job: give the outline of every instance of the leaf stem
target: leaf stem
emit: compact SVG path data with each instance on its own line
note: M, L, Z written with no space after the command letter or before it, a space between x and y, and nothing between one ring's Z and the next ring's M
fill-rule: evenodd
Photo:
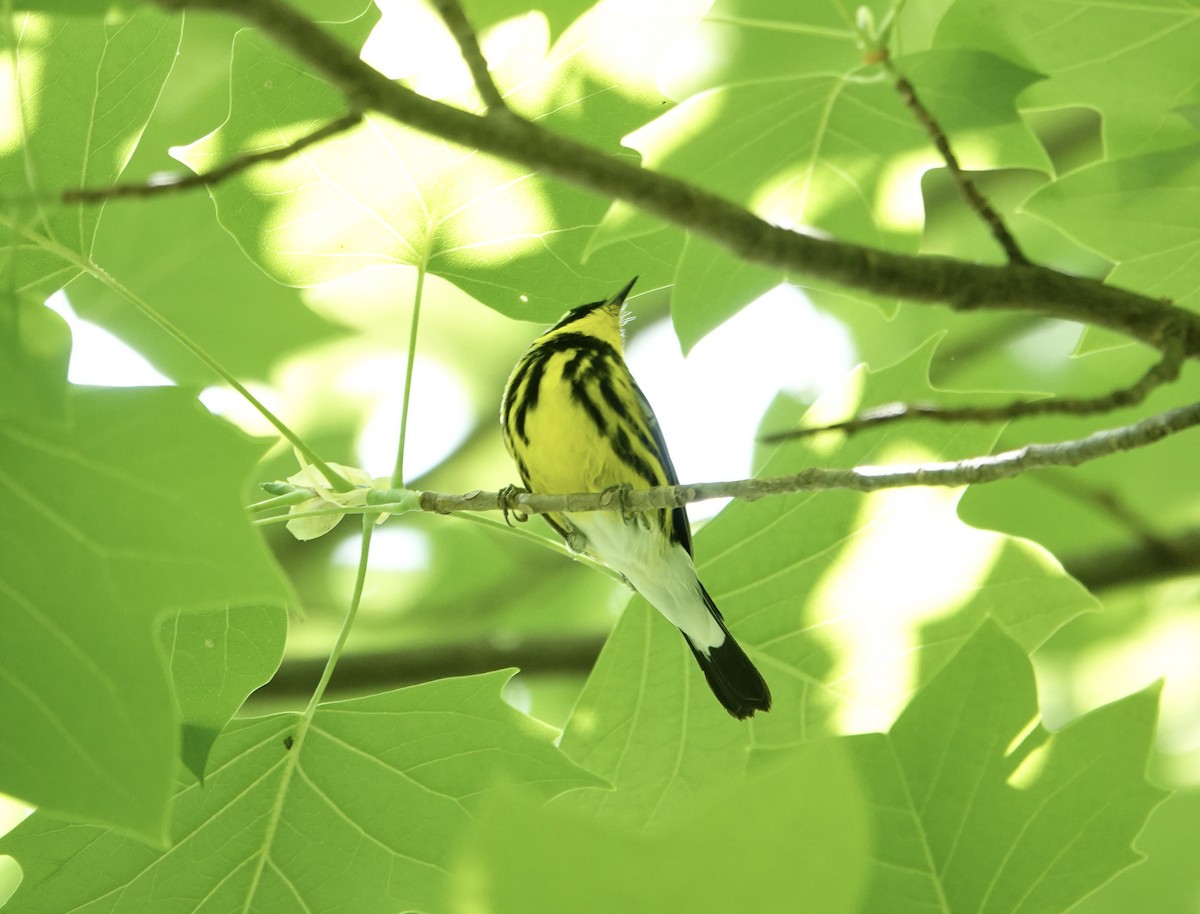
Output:
M158 327L184 347L227 383L257 411L323 475L335 491L345 492L355 487L325 463L306 442L277 417L234 376L185 333L145 301L96 264L71 249L24 226L4 214L0 214L0 223L19 233L37 245L92 276L128 301Z
M362 514L362 536L359 559L353 591L349 607L321 676L304 712L304 719L305 730L311 721L331 679L335 668L344 648L359 608L365 583L372 535L375 524L375 512ZM297 743L302 739L302 733L297 739ZM301 747L297 744L296 749Z
M353 594L346 614L321 676L293 733L288 755L264 835L255 870L246 898L243 914L250 911L276 835L291 781L298 766L302 748L320 702L343 650L359 608L368 564L369 550L374 523L374 516L369 514L363 516L363 531L359 562Z
M417 279L414 296L404 380L396 459L390 485L394 488L405 488L403 466L407 437L407 426L411 396L412 381L415 359L421 307L426 272L425 263L427 258L423 258L417 269Z

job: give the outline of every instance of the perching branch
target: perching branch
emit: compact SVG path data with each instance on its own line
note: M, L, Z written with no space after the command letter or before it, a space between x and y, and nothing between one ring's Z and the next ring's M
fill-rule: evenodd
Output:
M859 245L813 237L771 225L739 205L686 182L635 165L566 138L517 116L479 116L428 98L390 80L360 60L358 54L281 0L154 0L168 10L201 9L236 15L270 36L343 92L352 108L377 111L422 132L523 165L609 198L622 200L718 243L743 259L792 275L808 277L884 296L902 297L914 302L940 302L958 310L1016 310L1106 327L1162 349L1171 337L1180 336L1186 356L1200 356L1200 316L1170 304L1095 281L1020 262L994 266L929 255L901 255Z
M502 510L519 515L606 510L640 511L680 507L692 502L724 497L753 500L768 496L814 490L843 489L864 492L911 486L963 486L1011 478L1036 468L1076 466L1111 454L1141 447L1200 424L1200 402L1145 418L1134 424L1096 432L1082 439L1046 444L1031 444L998 454L906 467L809 468L791 476L659 487L622 493L618 491L556 495L521 493L512 494L476 491L461 495L421 492L420 509L437 513Z
M899 72L885 53L880 63L892 78L897 91L916 119L927 132L946 165L951 176L968 206L981 218L1005 253L1010 264L1030 264L1029 259L1023 253L1001 217L979 190L972 178L962 169L945 133L933 115L920 100L911 82Z
M1061 414L1079 416L1093 415L1141 403L1152 390L1178 378L1183 359L1182 342L1175 338L1166 348L1163 357L1132 385L1091 398L1052 397L1036 400L1017 400L994 406L947 407L926 403L891 403L868 409L849 419L827 425L796 429L765 436L761 439L765 444L814 435L826 431L841 431L847 434L905 419L921 418L945 422L995 422L1049 414Z
M441 16L448 29L458 44L463 58L469 69L476 88L489 112L507 112L507 107L491 75L487 62L482 53L475 30L473 29L459 0L432 0L432 4Z

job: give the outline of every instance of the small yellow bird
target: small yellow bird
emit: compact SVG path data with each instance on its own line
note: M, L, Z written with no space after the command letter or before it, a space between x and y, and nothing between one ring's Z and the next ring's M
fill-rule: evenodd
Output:
M501 423L506 446L528 491L545 494L596 493L623 486L638 489L679 483L654 413L622 359L621 309L637 277L611 298L575 307L529 346L507 381L501 405ZM728 630L717 607L698 578L693 562L690 529L685 509L677 507L623 517L621 512L607 511L543 515L574 551L586 553L619 573L683 634L714 694L729 713L740 719L770 709L771 697L765 681Z

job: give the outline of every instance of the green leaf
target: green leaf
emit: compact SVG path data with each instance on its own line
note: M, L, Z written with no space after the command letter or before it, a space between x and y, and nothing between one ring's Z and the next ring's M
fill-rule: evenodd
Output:
M1200 251L1200 146L1193 146L1101 163L1074 172L1039 190L1026 204L1026 209L1116 264L1108 278L1110 282L1155 297L1163 297L1194 308L1200 301L1200 271L1196 256Z
M1059 556L1068 568L1110 568L1114 559L1131 548L1146 548L1142 530L1155 538L1192 528L1199 509L1191 491L1180 491L1179 480L1187 478L1195 464L1195 443L1190 435L1170 436L1150 447L1139 448L1073 469L1030 474L970 490L960 506L964 516L972 523L1034 539ZM1200 398L1200 374L1186 370L1177 382L1158 388L1142 405L1091 417L1053 416L1014 423L1001 439L1000 448L1018 447L1030 441L1048 442L1077 439L1098 430L1122 426ZM1142 347L1128 347L1069 360L1038 358L1059 366L1048 374L1055 388L1085 395L1102 394L1131 383L1157 359Z
M73 910L91 908L113 912L171 914L198 910L227 911L352 910L358 914L392 914L397 911L432 910L447 887L445 861L492 791L516 783L543 799L565 789L596 783L596 779L568 763L551 743L549 731L500 702L499 691L510 672L435 682L365 698L321 705L308 728L299 714L236 721L221 735L213 749L213 764L203 788L188 777L181 781L174 800L171 848L162 853L105 830L82 826L67 829L39 812L0 841L0 852L12 854L25 869L25 879L13 901L16 910Z
M298 291L274 281L254 265L213 217L212 204L201 190L110 202L104 206L91 254L94 261L164 316L239 378L268 379L273 364L287 354L333 336L337 329L308 309ZM231 17L187 16L181 46L159 103L126 170L127 181L147 180L147 176L185 171L168 153L170 147L192 136L197 124L218 123L228 110L228 63L234 35L242 23ZM67 294L76 313L120 336L175 382L202 385L214 383L212 372L105 283L85 274L70 284Z
M1197 80L1184 61L1190 60L1200 35L1200 25L1193 0L1156 4L1120 3L1081 3L1070 0L957 0L944 17L935 37L938 45L970 47L989 51L1049 77L1023 94L1021 104L1033 108L1090 107L1103 115L1105 143L1109 156L1119 157L1192 143L1196 133L1179 109L1184 100L1196 101Z
M12 9L20 11L34 11L59 15L103 17L111 15L114 10L120 10L149 5L148 0L13 0Z
M639 273L643 290L667 285L682 237L674 231L589 253L588 244L608 205L602 199L524 169L399 126L384 118L370 116L365 124L282 164L262 166L213 190L220 220L256 262L281 282L307 286L342 277L371 266L400 264L421 268L445 278L501 313L532 319L556 318L568 306L594 298L598 289L617 288ZM512 107L552 129L618 154L620 137L658 112L663 101L646 63L620 93L612 92L611 62L598 54L604 37L620 33L642 41L687 27L694 0L682 0L652 14L619 4L596 8L571 25L551 49L534 19L523 20L519 34L488 60ZM235 44L230 116L221 127L180 152L181 159L198 171L238 151L279 147L345 110L341 96L323 82L295 68L293 59L268 40L244 31ZM473 89L454 90L466 75L460 60L453 69L409 74L410 82L432 81L450 103L473 107ZM410 32L423 22L403 7L391 10L378 27ZM363 40L368 22L335 27L351 45ZM444 28L434 20L428 40L445 40Z
M286 625L279 606L251 605L198 612L181 613L163 622L160 636L169 660L172 679L183 723L181 755L183 762L198 780L203 781L209 751L225 725L242 704L248 694L269 681L277 669L283 655Z
M1066 621L1095 607L1095 601L1036 546L966 526L955 515L959 492L920 488L867 495L832 491L730 504L695 537L699 573L733 631L767 678L774 696L773 710L742 724L731 720L713 699L676 629L639 598L628 608L602 652L563 736L562 748L573 759L613 783L615 791L583 791L563 799L613 821L655 824L689 807L706 784L734 779L747 767L754 746L788 745L831 733L887 728L914 689L942 667L985 617L999 618L1028 650L1038 645ZM950 459L988 452L996 431L987 427L909 423L846 438L835 433L773 448L758 476L786 475L813 465L842 467ZM903 362L877 373L852 377L843 391L829 391L805 418L809 424L835 420L866 404L933 399L959 403L964 395L932 391L927 379L932 343ZM764 424L768 432L789 426L799 417L795 408L781 403Z
M671 829L650 835L603 827L592 820L539 806L526 798L503 796L487 806L455 868L448 911L525 914L530 911L612 912L617 911L751 911L761 914L808 911L836 914L857 912L868 864L868 824L862 791L847 753L835 740L802 746L741 781L725 784L719 800L694 808Z
M67 370L71 347L71 334L65 322L58 314L39 303L14 299L0 299L0 389L5 393L0 399L0 423L9 422L24 426L59 425L66 420Z
M859 66L861 61L855 25L855 9L837 0L821 0L800 5L764 0L716 0L707 11L696 29L684 39L682 51L672 55L664 63L663 81L670 95L677 100L715 87L742 82L763 81L805 73L844 73ZM887 7L884 3L863 4L874 8L877 20ZM701 57L697 51L709 52Z
M1154 687L1093 712L1053 734L1036 723L1037 703L1032 670L1024 651L993 624L987 622L913 700L887 736L863 737L859 743L860 777L869 790L878 819L876 860L865 912L971 911L983 914L1028 914L1063 911L1139 858L1129 845L1167 793L1145 783L1145 768L1153 738L1158 688Z
M261 449L205 413L189 395L173 388L123 390L77 390L71 398L69 427L37 430L0 429L0 615L6 635L0 645L0 730L22 736L0 747L0 789L52 812L113 826L151 840L163 840L172 776L178 756L180 720L157 639L161 617L187 609L224 608L254 601L283 605L289 592L239 504L242 484ZM274 610L274 629L282 627L282 610ZM240 669L228 671L234 681L248 674Z
M689 234L678 262L676 277L671 296L673 324L685 354L709 332L743 306L764 294L780 282L781 274L775 270L742 261L725 248L701 236Z
M1073 914L1126 914L1153 903L1157 911L1183 913L1193 909L1200 889L1200 878L1195 869L1195 849L1200 841L1200 793L1193 790L1174 793L1155 809L1138 840L1138 849L1147 855L1146 861L1122 874L1072 909Z
M123 286L148 303L239 378L269 379L273 365L284 356L332 337L341 329L311 312L298 292L271 279L248 260L225 231L212 218L211 204L201 196L190 195L144 203L110 204L99 228L93 257L109 275L120 277ZM82 275L71 283L66 293L79 316L105 327L131 344L161 371L179 383L205 386L216 382L213 372L137 310L117 290L91 275ZM161 225L172 225L172 232L162 232Z
M4 135L0 142L0 193L19 201L33 194L56 196L69 189L110 186L121 175L154 108L178 47L181 19L147 7L131 14L113 12L102 20L23 13L0 25L0 44L15 78L6 80L0 102L4 107ZM85 257L90 254L102 207L94 205L61 205L43 200L10 206L0 218L0 248L9 244L12 232L22 240L10 280L23 295L44 298L63 285L78 272L44 245L25 243L29 237L46 239Z
M641 152L647 166L685 179L746 205L769 222L887 249L916 251L922 227L920 174L942 163L927 134L885 75L863 70L854 41L845 39L841 68L816 69L810 47L829 45L828 35L788 30L781 20L773 25L790 46L790 71L760 78L750 63L727 83L692 97L628 137L626 143ZM933 51L904 57L897 64L949 136L964 167L1023 167L1049 170L1048 159L1018 117L1012 99L1038 77L993 55L962 51ZM705 243L696 256L681 259L677 283L687 305L677 300L672 311L685 348L785 275L740 263L733 254ZM606 239L638 236L654 223L626 207L614 208L603 231Z

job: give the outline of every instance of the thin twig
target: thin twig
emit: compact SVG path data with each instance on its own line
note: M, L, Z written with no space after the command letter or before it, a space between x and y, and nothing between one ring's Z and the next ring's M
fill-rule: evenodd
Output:
M65 191L60 198L63 203L100 203L119 198L145 198L202 187L212 187L235 175L265 162L282 161L315 144L351 129L362 121L362 112L350 112L301 137L285 146L269 150L240 155L209 171L199 174L172 174L154 178L144 183L115 184L106 187L82 188Z
M458 44L463 58L469 69L476 88L489 112L507 111L507 107L491 75L489 67L480 47L476 33L458 0L432 0L433 5L441 16L448 29Z
M849 419L826 425L796 429L764 436L760 440L764 443L773 443L810 436L827 431L841 431L848 434L901 420L922 418L944 422L996 422L1049 414L1087 416L1139 404L1157 387L1177 379L1183 362L1183 340L1176 338L1170 341L1161 359L1133 384L1096 397L1052 397L1036 400L1015 400L1005 404L990 406L947 407L928 403L893 403L870 408Z
M371 68L356 53L282 0L152 0L166 10L203 9L235 15L261 30L338 88L354 108L375 111L432 136L508 160L611 199L619 199L713 241L744 260L795 275L916 302L939 302L958 310L1016 310L1106 327L1162 349L1164 336L1181 332L1188 356L1200 355L1200 315L1134 292L1035 265L1016 263L997 266L932 255L906 255L808 235L770 224L738 204L690 184L578 143L513 114L504 118L480 116L422 96Z
M803 491L841 489L864 492L911 486L938 486L957 487L1012 478L1030 470L1055 466L1076 466L1111 454L1141 447L1200 424L1200 402L1148 417L1134 424L1096 432L1081 439L1047 444L1032 444L998 454L904 467L811 468L790 476L660 487L623 493L620 498L612 492L553 495L523 493L507 496L501 493L476 491L461 495L421 492L420 509L435 512L506 510L515 515L610 510L644 511L683 506L692 502L724 497L748 500ZM387 510L387 505L375 504L376 510Z
M885 54L880 63L893 79L896 90L905 104L930 137L969 207L984 221L1012 264L1030 264L1000 215L978 189L972 178L962 169L945 133L936 119L920 100L912 83L897 70L889 58Z

